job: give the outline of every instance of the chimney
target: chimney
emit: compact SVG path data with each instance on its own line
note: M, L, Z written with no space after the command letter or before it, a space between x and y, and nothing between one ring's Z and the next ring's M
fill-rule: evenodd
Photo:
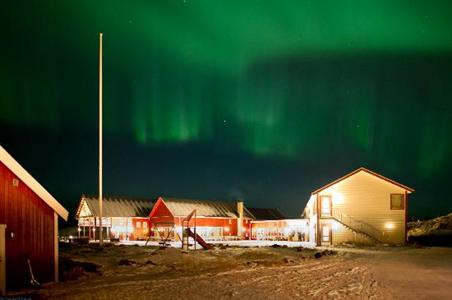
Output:
M237 201L237 212L238 216L237 223L237 236L241 238L243 237L242 230L243 225L244 209L244 204L243 200L239 199Z

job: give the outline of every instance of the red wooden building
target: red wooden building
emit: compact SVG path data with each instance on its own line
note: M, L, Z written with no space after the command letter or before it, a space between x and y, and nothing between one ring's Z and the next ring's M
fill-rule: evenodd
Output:
M176 240L180 239L182 232L182 220L194 210L196 209L196 215L190 223L191 227L196 225L196 232L205 240L244 239L250 238L250 233L251 221L254 217L243 204L243 201L234 202L223 202L200 200L167 198L159 197L149 215L154 237L164 236Z
M34 275L37 281L44 283L58 280L58 215L67 221L68 213L59 202L27 172L4 148L0 146L0 282L0 294L5 292L5 283L7 289L19 289L27 286L30 278L27 262L28 257L31 263Z

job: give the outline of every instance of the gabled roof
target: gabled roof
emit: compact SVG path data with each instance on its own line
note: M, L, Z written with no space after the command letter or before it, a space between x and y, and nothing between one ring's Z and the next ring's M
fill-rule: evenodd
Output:
M286 219L286 218L278 209L266 208L248 208L248 209L255 218L257 220L279 220Z
M103 197L103 217L147 217L153 206L153 201L149 199L139 199L105 196L107 197ZM75 217L78 219L80 217L99 216L99 207L98 196L88 196L82 195Z
M327 188L356 174L360 172L365 172L369 174L379 178L397 186L398 186L403 189L407 190L408 193L414 192L414 189L411 188L401 184L393 180L383 176L379 174L369 170L363 167L361 167L356 170L340 178L339 178L332 182L312 192L311 194L315 194Z
M173 216L187 216L195 209L198 217L219 217L236 218L238 217L237 206L237 202L225 202L205 200L183 199L175 198L159 197L158 201L161 199L166 206L170 211ZM254 216L244 206L244 217L247 218L254 219Z
M24 169L1 145L0 148L0 161L9 169L26 185L40 198L61 217L67 222L68 216L68 212L55 198Z

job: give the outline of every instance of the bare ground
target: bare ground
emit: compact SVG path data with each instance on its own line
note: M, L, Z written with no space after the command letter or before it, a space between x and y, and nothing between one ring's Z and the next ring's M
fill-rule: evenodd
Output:
M80 279L58 283L40 291L40 298L57 299L213 299L383 299L405 299L409 298L442 299L449 297L452 293L452 248L409 248L337 249L337 253L315 258L314 254L322 250L317 250L286 248L230 248L205 251L201 250L187 252L176 249L160 249L129 246L110 246L101 251L91 247L73 248L62 251L62 256L80 261L91 262L101 265L101 274L88 273ZM130 259L130 265L117 265L121 259Z

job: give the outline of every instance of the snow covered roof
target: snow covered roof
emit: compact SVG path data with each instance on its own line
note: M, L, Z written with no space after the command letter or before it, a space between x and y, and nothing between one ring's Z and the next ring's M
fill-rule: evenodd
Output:
M252 214L255 218L257 220L279 220L286 219L286 218L278 209L268 208L248 208L248 209Z
M68 212L50 193L29 174L4 148L0 145L0 161L9 169L26 185L40 198L50 207L61 217L67 222L68 216Z
M227 202L204 200L184 199L161 197L165 204L172 214L174 216L188 216L195 208L197 216L210 217L221 217L236 218L238 217L237 206L237 202ZM246 207L244 207L244 217L247 218L254 219L254 216L250 213Z
M107 197L103 197L103 217L148 217L149 214L153 206L153 201L149 199L139 199L105 196ZM98 196L88 196L82 195L76 214L75 218L94 216L99 216L99 207Z
M312 192L311 194L315 194L339 182L360 172L365 172L376 177L395 185L401 187L401 188L406 190L408 194L409 193L414 192L414 189L413 189L386 177L367 169L363 167L361 167L356 170L338 179L337 179L330 183Z

